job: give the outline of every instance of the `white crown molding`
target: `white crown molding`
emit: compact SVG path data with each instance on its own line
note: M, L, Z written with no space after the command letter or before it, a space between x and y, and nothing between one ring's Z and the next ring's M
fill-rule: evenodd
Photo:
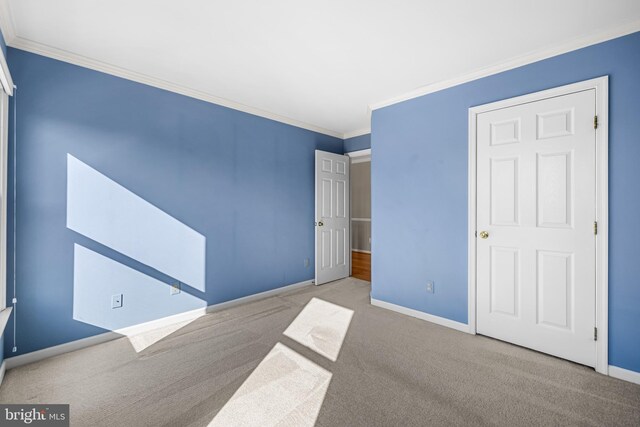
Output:
M112 75L139 83L158 88L232 109L297 127L338 138L343 139L342 133L327 129L246 105L212 95L208 93L177 84L161 79L96 60L16 36L6 43L11 47L97 71Z
M357 130L356 130L344 133L343 135L343 139L347 139L365 135L371 133L371 132L370 128L365 128Z
M0 0L0 29L8 46L76 65L119 77L211 103L290 125L341 139L344 139L344 134L317 126L229 100L167 81L89 58L22 38L17 36L15 25L8 0ZM5 72L10 82L11 92L13 89L13 83L8 72L8 67L0 61L0 66Z
M640 31L640 20L631 22L589 35L558 44L552 47L532 52L495 65L483 68L461 76L430 84L386 100L370 104L370 109L375 110L462 84L513 69L556 56Z
M99 61L22 38L17 35L8 0L0 0L0 26L7 45L12 47L105 73L179 94L297 127L342 139L347 139L371 133L370 127L343 133L331 130L212 95L208 93ZM370 104L368 110L370 116L372 111L378 109L485 77L516 68L565 53L640 31L640 20L631 22L589 35L571 40L546 49L540 50L457 77L430 84L386 100ZM0 61L0 65L8 79L2 84L14 88L8 71L8 67Z
M10 9L8 0L0 0L0 30L1 30L6 43L8 46L15 39L16 35L15 25L12 13Z

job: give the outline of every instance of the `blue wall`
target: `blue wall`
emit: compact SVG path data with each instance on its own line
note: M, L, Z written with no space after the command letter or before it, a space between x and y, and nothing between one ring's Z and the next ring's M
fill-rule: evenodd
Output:
M136 238L137 228L149 226L143 222L121 225L127 221L127 197L136 207L146 203L158 209L152 224L174 224L157 232L188 233L184 240L188 246L193 232L206 238L204 291L185 282L182 291L191 296L185 300L214 304L313 278L313 267L305 267L305 257L314 261L314 149L343 153L342 140L251 115L11 48L8 57L17 92L17 282L19 306L17 317L17 355L105 332L98 325L121 324L101 316L96 322L74 320L74 315L82 316L77 304L86 302L87 291L79 300L79 279L98 287L127 282L125 287L144 279L148 286L164 286L163 299L169 292L167 284L179 279L166 272L181 270L175 259L183 253L167 246L158 251L158 242ZM118 204L102 221L114 221L113 238L120 239L117 247L108 236L97 240L88 239L86 216L82 227L68 228L69 215L83 210L68 202L71 174L68 170L68 154L79 161L79 170L111 192L119 194ZM116 290L96 290L94 304L110 314L126 312L111 311L109 294ZM154 255L151 267L137 257L145 243ZM10 354L14 334L7 330L5 354ZM91 280L97 269L115 280ZM125 291L124 306L132 302ZM170 259L162 258L165 253L175 254Z
M627 36L454 87L374 111L372 118L372 150L376 153L372 168L372 297L464 323L467 319L467 200L468 108L474 106L605 75L610 75L610 153L609 182L610 188L609 331L609 364L640 372L640 227L637 219L640 208L640 167L640 32ZM428 279L435 280L435 294L426 294L424 285Z
M361 150L367 149L371 148L371 134L361 135L356 137L348 138L344 140L344 152L346 153Z

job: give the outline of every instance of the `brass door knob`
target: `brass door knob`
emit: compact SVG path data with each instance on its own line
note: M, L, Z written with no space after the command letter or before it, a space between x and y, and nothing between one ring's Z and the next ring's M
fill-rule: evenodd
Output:
M319 221L318 224L318 226L323 226L324 225L322 221Z
M479 234L482 239L487 239L489 237L489 233L486 231L481 231L480 234Z

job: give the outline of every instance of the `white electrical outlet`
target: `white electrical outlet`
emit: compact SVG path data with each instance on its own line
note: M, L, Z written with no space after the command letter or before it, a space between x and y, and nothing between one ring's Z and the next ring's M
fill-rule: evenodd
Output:
M434 281L427 281L427 284L426 289L428 293L434 293L435 287Z

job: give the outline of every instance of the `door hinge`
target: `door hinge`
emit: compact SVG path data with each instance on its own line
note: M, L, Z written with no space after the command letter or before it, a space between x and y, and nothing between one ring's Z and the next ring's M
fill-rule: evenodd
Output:
M594 228L594 235L597 235L598 233L598 225L597 221L594 221L593 230Z
M598 117L596 114L594 117L594 129L597 129L598 127Z
M597 327L594 327L594 341L597 341L598 338Z

